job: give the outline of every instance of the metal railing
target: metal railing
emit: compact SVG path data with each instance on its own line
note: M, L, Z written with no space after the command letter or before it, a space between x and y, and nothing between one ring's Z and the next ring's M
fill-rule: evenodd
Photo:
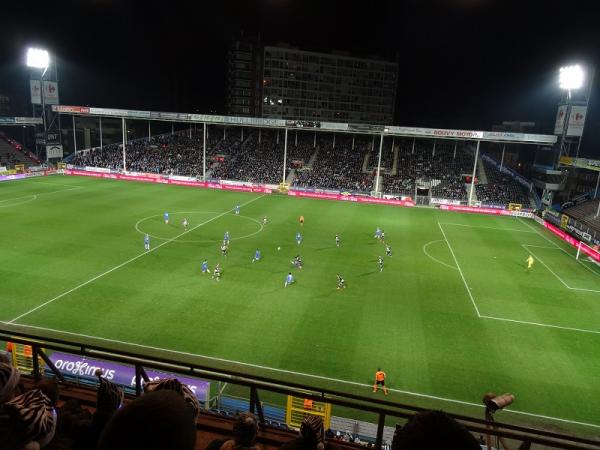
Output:
M34 366L32 376L38 378L42 377L38 362L38 357L44 361L60 381L64 382L65 378L42 349L58 351L135 366L135 387L136 395L141 395L143 382L149 380L144 369L149 368L177 374L185 375L247 387L249 391L249 409L258 416L259 421L264 424L265 420L259 394L265 392L295 396L324 402L362 412L375 414L378 418L377 425L376 448L382 449L384 426L388 417L403 419L410 419L415 413L426 411L427 408L354 394L326 388L313 384L307 384L280 380L237 370L219 367L203 363L202 358L164 350L144 351L131 344L114 344L119 348L112 347L101 339L88 337L68 338L57 332L40 331L32 327L0 322L0 341L8 341L32 346ZM507 439L561 449L600 449L600 440L586 438L552 431L505 423L482 418L450 413L449 415L466 427L471 432L494 437L501 440Z

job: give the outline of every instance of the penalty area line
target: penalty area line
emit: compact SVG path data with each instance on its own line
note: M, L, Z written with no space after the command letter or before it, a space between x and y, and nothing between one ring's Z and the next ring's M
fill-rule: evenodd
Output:
M240 365L279 373L295 375L316 379L367 388L372 388L371 384L362 383L318 375L271 367L216 357L146 345L95 336L79 333L53 329L49 328L23 324L19 324L21 327L66 334L79 337L94 339L116 344L120 344L138 347L143 349L168 352L180 355L198 357L220 362ZM388 388L389 391L407 395L480 408L484 408L484 405L467 401L453 399L427 394L419 393L400 389ZM503 410L507 413L519 414L543 419L596 428L600 428L600 425L582 422L510 409L509 410ZM6 324L10 322L0 321L0 322Z
M8 323L14 323L19 320L69 294L113 272L150 253L151 253L196 229L230 213L234 209L230 209L215 216L181 233L149 250L145 251L114 267L78 285L41 304L18 316L9 321ZM251 200L240 205L241 208L265 196L266 194L256 197Z

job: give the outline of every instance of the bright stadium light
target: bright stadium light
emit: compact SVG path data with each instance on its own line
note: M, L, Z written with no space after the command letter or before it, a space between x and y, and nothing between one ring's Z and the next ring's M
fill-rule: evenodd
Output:
M570 90L578 89L583 86L584 78L584 71L580 65L573 65L569 66L561 67L559 71L559 84L561 89Z
M49 55L47 51L42 49L33 48L29 48L27 52L27 59L26 63L28 67L42 69L47 69L49 65Z

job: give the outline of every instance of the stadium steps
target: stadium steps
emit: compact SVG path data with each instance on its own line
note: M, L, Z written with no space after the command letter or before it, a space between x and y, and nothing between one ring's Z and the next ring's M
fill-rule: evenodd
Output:
M488 180L486 171L485 166L481 157L479 155L477 163L478 169L478 174L479 184L488 184Z
M371 154L371 152L368 152L365 156L363 162L362 168L362 172L363 174L367 174L371 173L369 170L369 162Z
M287 182L290 186L292 184L296 177L296 169L291 169L289 173L286 178L286 184Z
M471 184L469 183L465 183L465 187L467 194L467 198L468 200L471 190ZM474 188L473 191L472 201L474 202L478 201L476 190L476 188Z
M317 146L315 151L304 168L313 170L312 169L314 164L317 158L319 151L320 147L318 146Z
M398 144L393 148L394 156L393 161L391 174L392 176L396 176L397 175L398 161L399 150L399 146Z

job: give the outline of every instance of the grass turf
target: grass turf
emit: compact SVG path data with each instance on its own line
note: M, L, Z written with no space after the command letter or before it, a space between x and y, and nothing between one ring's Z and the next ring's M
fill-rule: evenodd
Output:
M482 393L512 391L518 396L512 410L600 426L600 357L596 349L600 340L600 270L590 263L574 261L574 252L533 222L511 218L459 214L430 209L388 207L94 179L58 176L0 184L0 276L1 320L88 335L250 364L244 370L366 394L378 366L387 371L390 399L478 415ZM394 251L380 274L376 259L385 249L373 237L376 226L382 226ZM200 274L200 262L207 257L211 270L219 260L224 268L220 283ZM229 256L222 258L218 247L226 229L233 236ZM535 424L534 416L506 412L502 419ZM299 252L306 266L301 270L291 268L290 260ZM150 233L153 251L144 253L142 232ZM344 275L349 288L336 291L337 272ZM292 270L298 282L284 290L284 278ZM580 430L575 423L543 420L559 427ZM537 261L531 271L525 270L525 259L530 252ZM251 263L256 247L263 252L263 261ZM299 247L293 238L300 229L305 239ZM342 248L335 248L334 233L341 233ZM242 204L240 217L229 211L235 204ZM190 220L189 231L183 235L182 218ZM172 215L169 226L161 218L166 210ZM226 361L212 360L212 365L236 365ZM297 223L300 214L307 218L303 228ZM260 221L266 214L270 223L261 228ZM422 395L465 402L449 402Z

